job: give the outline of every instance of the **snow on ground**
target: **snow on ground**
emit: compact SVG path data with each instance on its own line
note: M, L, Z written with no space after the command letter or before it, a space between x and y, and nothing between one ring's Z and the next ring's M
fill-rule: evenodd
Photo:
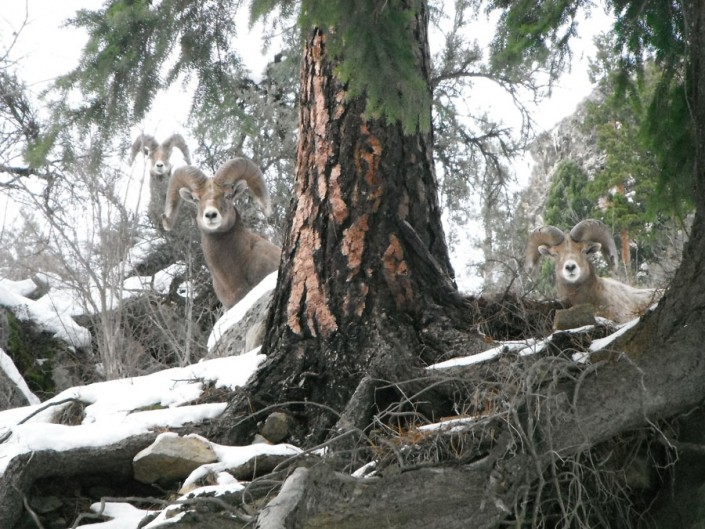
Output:
M143 529L154 529L161 527L169 526L183 517L186 513L182 511L176 512L179 503L184 503L195 496L219 496L227 493L236 492L244 489L244 486L229 474L223 473L230 477L219 476L219 483L215 485L201 487L178 498L173 507L167 507L160 512L157 517L144 526ZM98 529L132 529L138 525L120 525L100 527ZM95 525L88 526L78 526L88 529L96 529ZM149 511L142 511L145 516ZM123 519L112 521L117 523ZM98 506L101 504L93 504Z
M27 297L37 290L37 286L35 282L29 279L18 281L9 280L9 279L0 278L0 288L4 288L22 297Z
M529 339L521 341L511 341L501 342L498 346L476 354L463 357L459 357L427 366L426 370L441 370L456 367L467 366L494 359L503 354L510 353L515 353L520 356L532 355L543 351L548 343L552 340L555 333L544 339ZM572 358L577 362L586 362L590 354L605 348L617 338L638 323L639 317L629 322L618 326L618 331L604 338L594 340L591 345L589 353L575 353ZM586 332L595 327L591 325L573 329L556 331L560 333L579 333ZM596 318L598 324L615 324L600 317Z
M106 446L134 436L165 428L179 427L187 423L197 423L219 416L224 410L227 403L193 404L202 394L207 383L232 389L244 385L265 358L257 349L246 354L204 361L182 368L174 368L143 376L102 382L71 388L42 403L0 412L0 476L14 457L37 450L69 450L79 448ZM264 443L238 447L211 444L219 461L197 468L188 479L191 484L206 474L217 475L217 484L196 488L176 501L185 501L195 495L219 495L240 490L244 487L226 470L260 455L298 455L302 450L289 444L270 445ZM143 510L125 503L93 503L91 510L112 519L104 522L78 526L94 529L134 529L145 516L159 511ZM87 404L81 425L69 426L51 422L71 403L72 398ZM147 526L151 529L171 524L180 517L166 508Z
M151 276L133 276L126 279L123 283L124 293L129 296L136 295L146 292L156 292L163 295L168 294L171 285L175 279L185 274L187 269L186 263L179 262L171 265Z
M101 298L107 301L107 309L117 308L120 300L135 294L126 289L122 292L106 289L102 297L100 290L94 286L80 290L55 277L45 274L37 274L37 281L49 288L48 292L37 300L27 298L38 288L29 289L30 280L15 282L0 278L0 305L11 309L15 316L24 321L30 320L35 322L40 329L48 332L57 338L76 348L90 348L91 342L90 331L74 322L73 316L77 316L94 313L96 308L104 306Z
M219 475L229 468L234 468L242 465L251 459L253 455L259 456L264 455L294 456L302 453L302 450L290 444L283 444L271 445L264 443L258 443L247 446L227 446L210 443L210 444L218 458L218 462L203 465L196 469L191 474L184 482L182 487L185 488L195 483L204 477L211 474Z
M41 273L38 278L46 285L50 287L50 291L37 301L38 306L42 306L47 310L65 316L79 316L92 314L104 310L118 310L122 302L148 292L152 292L163 295L168 293L174 279L183 275L186 270L186 266L182 261L168 266L151 276L130 276L114 286L106 283L99 285L89 283L78 288L59 279Z
M258 348L243 355L202 361L186 367L169 369L143 376L102 382L71 388L42 403L32 394L9 357L0 349L0 366L33 405L0 412L0 476L14 457L37 450L67 450L110 445L130 437L158 430L179 427L187 423L198 423L219 416L226 407L225 403L197 404L208 385L233 389L245 385L264 359ZM50 288L49 293L36 301L27 298L37 289L33 282L0 280L0 306L8 306L20 319L29 319L78 348L91 342L88 331L75 323L70 316L80 312L77 292L53 277L38 278ZM302 452L299 448L286 444L275 445L261 444L237 447L222 446L211 443L219 461L197 468L183 484L194 486L204 476L215 476L217 484L196 488L178 500L184 502L194 495L227 493L240 490L244 487L227 470L261 454L296 456ZM142 510L127 503L93 503L91 510L112 519L91 525L91 529L133 529L147 514L158 514L146 527L152 529L169 525L182 516L169 507L156 511ZM487 361L509 352L522 356L535 354L545 349L552 336L546 338L503 342L485 352L432 365L427 370L439 370ZM276 287L277 272L269 275L239 303L227 312L216 324L208 340L208 349L212 348L229 327L240 321L257 301ZM137 295L146 289L161 290L182 270L176 265L152 277L134 277L126 279L123 286L126 296ZM483 417L458 417L419 427L419 431L442 434L464 428ZM85 405L81 424L70 426L53 422L75 400ZM607 338L595 340L590 348L591 353L606 347L639 321L635 319ZM360 477L374 475L374 462L356 472ZM585 327L562 332L585 332L591 327ZM587 353L575 361L586 361Z
M167 293L174 278L183 275L185 268L185 263L175 263L151 276L135 276L127 277L119 288L105 288L103 292L95 286L80 291L58 278L47 274L38 274L36 279L50 291L36 301L27 297L37 290L37 284L32 280L14 281L0 278L0 305L11 309L15 316L22 320L32 320L43 330L48 332L76 348L90 348L91 342L90 332L76 323L72 317L95 313L96 309L110 310L118 308L120 303L126 299L141 295L145 292ZM251 307L262 297L274 289L277 281L277 272L273 272L251 291L237 304L225 313L216 323L208 339L209 351L230 327L240 321ZM132 259L136 262L155 244L153 240L144 240L142 246L134 247L135 255ZM130 270L133 265L126 265Z
M98 502L91 505L91 512L113 518L105 522L97 523L92 523L88 525L81 525L77 528L104 529L135 529L144 517L158 511L139 509L127 503L122 503L106 502L104 503Z
M498 346L476 354L463 357L455 358L428 366L426 370L438 370L471 365L493 359L504 353L514 352L521 356L536 354L544 349L550 337L544 340L532 339L520 341L509 341L503 342Z
M122 275L127 275L133 273L138 266L142 264L161 247L167 244L166 240L162 235L152 228L145 228L143 232L138 235L136 241L127 252L125 259L116 267L116 272Z
M18 370L10 357L0 347L0 369L23 395L30 404L35 405L40 403L40 399L31 391L26 382Z
M0 476L15 456L39 450L67 450L105 446L152 431L177 427L214 418L224 411L226 403L197 404L207 385L232 389L245 385L265 357L258 348L243 355L207 360L181 368L173 368L143 376L101 382L70 388L43 403L30 391L10 357L0 350L0 368L26 397L32 405L0 411ZM49 292L37 301L27 298L38 289L33 280L18 281L0 280L0 306L9 307L18 318L33 321L42 329L50 331L57 337L76 347L88 347L91 341L88 331L75 323L72 316L86 314L85 303L80 292L55 277L44 274L36 278ZM193 485L203 475L217 476L217 485L196 488L179 500L202 494L221 494L239 490L244 487L226 470L260 455L298 455L302 450L287 444L274 445L262 444L240 447L229 447L212 444L219 461L195 470L187 483ZM113 519L90 525L91 529L133 529L147 515L158 511L142 510L127 503L95 503L90 510ZM231 326L241 320L258 299L275 288L278 274L274 272L220 319L209 340L216 340ZM167 289L174 275L179 274L183 265L177 264L150 277L130 277L125 280L120 297L114 296L109 305L147 290L156 291ZM54 422L75 400L85 404L81 425L65 425ZM151 529L169 524L182 515L171 513L167 507L147 526ZM150 250L150 243L145 241L144 248L136 248L131 263L141 260L141 252Z
M121 301L148 292L167 293L175 277L183 275L186 264L176 263L158 272L153 276L134 276L126 278L120 289L107 289L103 294L95 287L80 291L55 276L47 274L37 274L36 281L49 291L36 301L29 298L38 288L34 280L14 281L0 278L0 306L9 308L17 318L24 321L31 320L42 330L46 331L73 347L89 349L91 345L90 331L76 323L73 317L94 313L95 309L107 304L106 310L117 308ZM208 342L210 349L228 328L238 322L260 297L272 291L276 287L277 275L276 271L268 276L239 303L233 307L216 323ZM0 358L0 368L27 398L29 402L34 402L28 388L17 385L24 383L11 360L5 355ZM154 240L145 240L133 249L135 255L131 257L131 263L139 262L155 244ZM240 373L234 373L226 385L243 384L246 380L240 380ZM205 367L190 366L195 372ZM128 264L127 268L132 271L132 264Z
M480 419L487 416L472 416L470 417L458 417L446 419L443 419L439 422L420 426L417 430L424 432L436 432L451 433L467 429L467 426L474 424Z
M66 450L110 445L130 437L166 428L173 428L214 418L224 411L227 403L197 404L207 385L232 389L244 385L265 358L258 349L242 355L208 360L180 368L174 368L143 376L102 382L71 388L40 404L34 395L33 405L0 411L0 476L15 456L39 450ZM196 488L175 502L183 502L196 495L219 495L240 490L244 487L226 470L260 455L296 456L302 451L290 444L271 445L264 443L238 447L223 446L211 443L218 461L196 469L187 481L193 485L202 476L215 474L217 484ZM125 503L94 503L90 509L111 519L107 521L79 526L94 529L134 529L146 515L159 513L147 527L153 529L171 524L184 514L176 514L168 507L160 511L143 510ZM76 399L86 405L81 424L72 426L52 422ZM0 367L7 373L13 373L14 364L5 362L6 355L0 351Z
M16 317L24 321L29 320L36 322L40 329L47 331L74 347L79 348L86 348L90 346L91 338L89 331L79 325L69 316L47 307L43 302L31 300L9 289L7 283L2 283L0 287L0 305L10 308Z
M594 340L589 347L589 352L577 352L573 354L572 358L575 362L584 363L588 361L591 354L607 348L614 341L636 325L640 321L640 317L617 326L617 331L603 338Z
M93 503L90 511L114 518L104 523L79 526L94 529L134 529L143 518L149 514L158 512L157 516L143 528L152 529L169 525L183 517L185 513L178 511L179 504L186 503L195 496L217 496L242 490L246 487L236 479L227 470L244 464L255 456L266 455L296 456L302 453L301 449L289 444L270 445L262 443L245 446L227 446L211 443L206 439L196 435L209 444L218 458L217 462L203 465L194 470L190 476L183 482L182 489L189 490L199 480L207 476L215 476L216 484L192 488L188 493L181 495L175 502L160 511L141 510L136 508L125 509L123 503ZM159 436L176 435L167 431Z
M0 474L2 474L10 460L17 455L41 449L68 450L75 448L103 446L162 427L178 427L190 422L196 423L219 416L225 408L226 403L204 404L190 404L198 399L209 382L218 387L235 388L244 385L265 357L256 350L243 355L205 361L182 368L174 368L143 376L102 382L71 388L62 392L44 403L0 412L0 438L9 436L0 446ZM66 399L75 399L87 404L82 425L70 426L53 423L54 418L71 403Z

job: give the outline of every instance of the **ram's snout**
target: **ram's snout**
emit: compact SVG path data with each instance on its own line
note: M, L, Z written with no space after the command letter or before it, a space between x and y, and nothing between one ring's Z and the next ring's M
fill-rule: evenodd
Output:
M572 283L577 281L580 277L580 273L581 271L580 266L574 259L569 259L564 262L562 271L563 277L567 282Z
M223 218L220 212L216 207L209 206L204 209L201 220L203 228L209 230L216 230L221 226Z

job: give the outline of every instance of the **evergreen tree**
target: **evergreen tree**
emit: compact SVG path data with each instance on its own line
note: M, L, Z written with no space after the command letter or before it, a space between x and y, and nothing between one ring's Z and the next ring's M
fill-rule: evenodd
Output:
M424 319L448 318L460 325L467 307L456 291L440 217L432 152L429 48L427 38L428 13L423 2L394 2L383 5L367 5L343 24L342 34L376 37L383 33L389 20L404 21L404 31L393 22L394 46L407 46L400 63L388 69L409 69L403 77L425 79L425 94L414 94L416 117L392 110L408 97L402 92L419 88L401 83L384 112L370 105L369 99L351 89L346 75L338 76L350 44L337 42L339 28L327 11L322 19L313 19L302 62L301 118L295 189L296 200L283 250L283 259L265 347L270 359L248 388L248 394L232 404L230 413L238 416L249 408L293 401L324 402L342 415L324 413L312 406L295 413L306 426L313 441L352 427L363 428L370 422L377 382L369 379L370 369L379 380L408 380L420 366L414 357ZM249 438L255 424L247 420L227 433L230 442ZM413 65L404 62L411 57L416 61Z
M572 160L564 160L557 167L553 176L546 205L545 222L552 225L570 227L584 219L593 216L593 204L591 197L587 196L586 189L588 182L588 176L582 168Z

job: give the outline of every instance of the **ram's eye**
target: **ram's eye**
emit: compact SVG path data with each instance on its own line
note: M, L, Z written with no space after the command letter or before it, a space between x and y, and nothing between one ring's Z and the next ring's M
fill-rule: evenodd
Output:
M592 255L597 253L601 248L601 244L597 243L592 243L583 249L583 252L587 255Z

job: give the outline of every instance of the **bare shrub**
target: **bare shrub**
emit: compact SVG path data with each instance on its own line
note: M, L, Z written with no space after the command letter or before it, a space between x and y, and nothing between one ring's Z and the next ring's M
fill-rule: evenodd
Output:
M23 266L17 274L23 276L41 274L52 294L72 297L77 306L73 314L80 323L90 328L93 339L92 347L101 366L101 374L109 379L150 372L168 365L182 365L202 357L206 331L215 317L214 300L202 262L191 246L198 244L197 238L180 242L185 246L176 249L154 232L139 213L141 204L128 205L115 189L123 175L117 170L90 171L81 166L75 166L70 177L57 178L50 193L40 193L28 182L18 182L13 197L22 209L33 213L21 229L30 236L23 248L31 248L29 241L38 241L42 249L42 259L33 259L28 255L15 264ZM156 243L151 251L158 255L160 248L167 248L166 254L150 263L153 274L174 261L178 252L185 270L165 291L147 283L138 291L127 291L125 281L128 276L146 272L127 259L130 249L149 232ZM57 301L56 309L61 311L65 300Z

